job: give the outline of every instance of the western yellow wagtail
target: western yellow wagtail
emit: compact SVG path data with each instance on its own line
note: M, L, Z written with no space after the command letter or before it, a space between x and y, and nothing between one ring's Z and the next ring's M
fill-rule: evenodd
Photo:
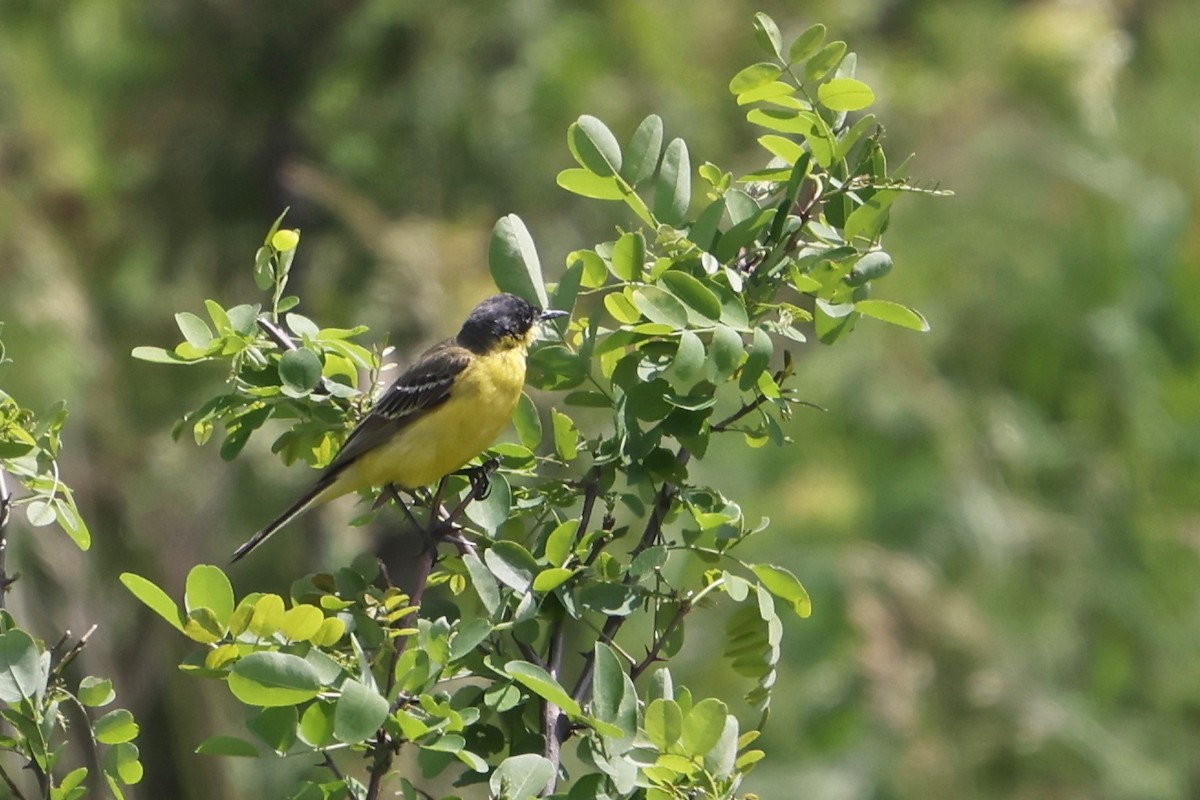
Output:
M312 507L360 489L375 487L418 488L432 483L463 466L493 442L511 418L525 381L527 351L539 322L567 315L562 311L543 311L516 295L502 294L487 298L472 310L456 337L433 346L401 374L346 439L344 445L313 486L290 507L235 551L232 561L240 559L297 516Z

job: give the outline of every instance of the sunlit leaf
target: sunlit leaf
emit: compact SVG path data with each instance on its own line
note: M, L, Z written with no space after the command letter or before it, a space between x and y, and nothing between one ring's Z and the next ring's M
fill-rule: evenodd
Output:
M490 273L497 287L504 291L520 296L542 308L548 308L549 304L539 259L532 237L522 220L516 214L508 214L496 222L489 246L488 257Z
M861 300L854 305L855 310L865 316L871 317L903 327L922 332L926 332L930 330L929 324L919 312L895 302L884 300Z

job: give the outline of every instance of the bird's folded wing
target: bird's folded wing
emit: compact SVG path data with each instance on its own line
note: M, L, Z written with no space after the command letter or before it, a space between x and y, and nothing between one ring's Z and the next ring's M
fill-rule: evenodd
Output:
M470 362L471 353L449 340L430 349L411 367L399 376L369 413L349 435L342 448L326 470L326 476L337 473L364 454L388 441L416 419L450 399L453 383Z

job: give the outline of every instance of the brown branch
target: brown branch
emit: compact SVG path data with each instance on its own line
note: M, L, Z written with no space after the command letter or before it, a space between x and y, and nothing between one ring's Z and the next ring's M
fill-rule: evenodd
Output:
M630 554L633 559L654 544L661 537L663 525L679 494L679 486L670 482L664 482L657 493L655 503L646 526L638 543ZM590 692L595 669L594 650L586 655L583 668L571 694L577 702L583 702L583 698ZM629 617L625 616L610 615L606 621L598 640L609 645ZM686 466L692 455L686 448L680 448L677 458L681 466ZM634 580L627 574L623 584L632 585Z
M86 645L90 637L97 629L99 625L93 624L80 638L77 642L62 658L54 668L52 672L52 676L56 677L61 675L66 668L81 652Z
M382 727L377 733L373 747L374 753L365 800L377 800L381 795L383 779L388 773L399 748L400 742L392 739ZM436 542L431 542L420 552L415 585L410 597L410 605L420 606L436 559L437 551ZM395 688L395 674L397 663L404 652L411 637L405 636L395 640L387 671L385 696Z
M328 751L321 751L324 758L323 764L334 776L338 781L345 781L345 777Z
M557 705L548 701L544 701L543 712L543 726L545 741L544 756L553 765L553 772L541 795L546 796L554 793L557 786L562 746L570 734L569 720ZM561 677L565 632L564 619L560 617L554 623L550 638L547 669L552 678L557 682Z
M5 597L8 589L19 577L19 573L10 577L6 570L6 557L8 544L6 529L10 517L12 506L12 496L8 488L4 471L0 469L0 609L5 609Z
M740 409L719 422L714 424L710 428L711 432L717 433L726 431L733 424L760 407L767 401L766 395L758 394L752 402L744 404Z
M635 681L652 664L658 660L658 655L669 637L693 608L690 602L684 601L678 608L673 618L656 638L643 659L633 666L630 671L630 678Z
M297 350L298 346L292 338L280 327L274 323L260 316L257 320L259 327L277 344L282 348L286 350Z

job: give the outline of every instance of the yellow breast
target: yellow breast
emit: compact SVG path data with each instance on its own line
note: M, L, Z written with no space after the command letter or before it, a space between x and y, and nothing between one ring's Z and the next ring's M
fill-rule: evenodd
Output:
M415 488L427 485L458 469L491 445L510 420L523 386L526 368L525 347L517 346L477 357L459 376L452 389L449 400L409 425L391 441L365 454L346 471L346 481L337 481L348 491L370 486L377 487L392 484L404 488Z

